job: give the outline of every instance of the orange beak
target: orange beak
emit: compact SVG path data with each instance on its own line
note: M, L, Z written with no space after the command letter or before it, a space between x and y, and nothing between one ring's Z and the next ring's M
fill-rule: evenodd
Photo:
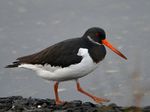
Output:
M110 44L108 40L104 39L103 41L102 39L102 44L104 44L105 45L117 54L123 58L127 60L127 58L118 50Z

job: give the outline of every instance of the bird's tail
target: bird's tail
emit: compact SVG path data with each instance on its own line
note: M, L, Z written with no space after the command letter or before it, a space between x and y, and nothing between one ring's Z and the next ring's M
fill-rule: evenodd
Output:
M4 67L6 68L12 68L17 67L21 64L20 63L19 61L16 61L11 64Z

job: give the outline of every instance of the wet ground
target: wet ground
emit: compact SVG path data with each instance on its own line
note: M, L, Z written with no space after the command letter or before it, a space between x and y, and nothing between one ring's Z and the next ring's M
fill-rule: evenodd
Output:
M111 103L115 102L117 104L123 106L128 106L135 105L137 98L140 106L145 106L150 105L150 46L149 48L150 40L150 0L0 0L0 97L11 96L16 96L20 95L24 97L49 98L54 99L53 82L47 82L40 78L32 71L21 69L7 69L3 67L14 61L18 57L34 53L63 40L82 36L87 29L94 26L101 27L106 31L107 39L124 54L127 56L128 60L126 61L117 56L107 48L107 54L104 60L97 69L87 76L80 79L81 86L87 91L99 97L111 99ZM76 91L76 87L74 82L62 82L59 87L59 91L61 99L68 101L79 99L85 102L88 101L93 102L89 99Z
M30 98L24 98L21 96L12 96L10 97L1 97L0 100L0 112L150 112L150 106L145 107L141 108L135 107L133 106L129 107L125 107L117 106L117 105L112 103L112 104L105 105L99 104L99 105L88 102L83 102L79 100L69 102L65 102L65 103L60 105L56 105L54 100L50 99L40 99L34 98L28 97Z

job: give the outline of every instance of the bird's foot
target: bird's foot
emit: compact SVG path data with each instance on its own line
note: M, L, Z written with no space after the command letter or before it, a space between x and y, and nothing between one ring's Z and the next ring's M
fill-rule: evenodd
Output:
M59 105L64 103L66 103L60 100L56 100L56 105Z
M101 98L94 96L91 98L97 103L109 102L110 100L109 99Z

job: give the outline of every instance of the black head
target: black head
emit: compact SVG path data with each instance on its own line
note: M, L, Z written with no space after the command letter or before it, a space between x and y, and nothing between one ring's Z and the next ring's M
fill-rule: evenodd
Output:
M111 49L113 51L120 56L125 59L127 59L123 54L110 44L110 42L106 39L106 35L104 30L101 28L95 27L91 27L93 28L88 29L83 36L83 38L84 38L89 41L93 43L94 44L100 45L104 45Z
M97 43L102 44L102 39L103 41L106 37L105 31L101 28L95 27L91 27L93 28L89 28L85 33L83 36L84 38L88 38L89 40L94 42Z

